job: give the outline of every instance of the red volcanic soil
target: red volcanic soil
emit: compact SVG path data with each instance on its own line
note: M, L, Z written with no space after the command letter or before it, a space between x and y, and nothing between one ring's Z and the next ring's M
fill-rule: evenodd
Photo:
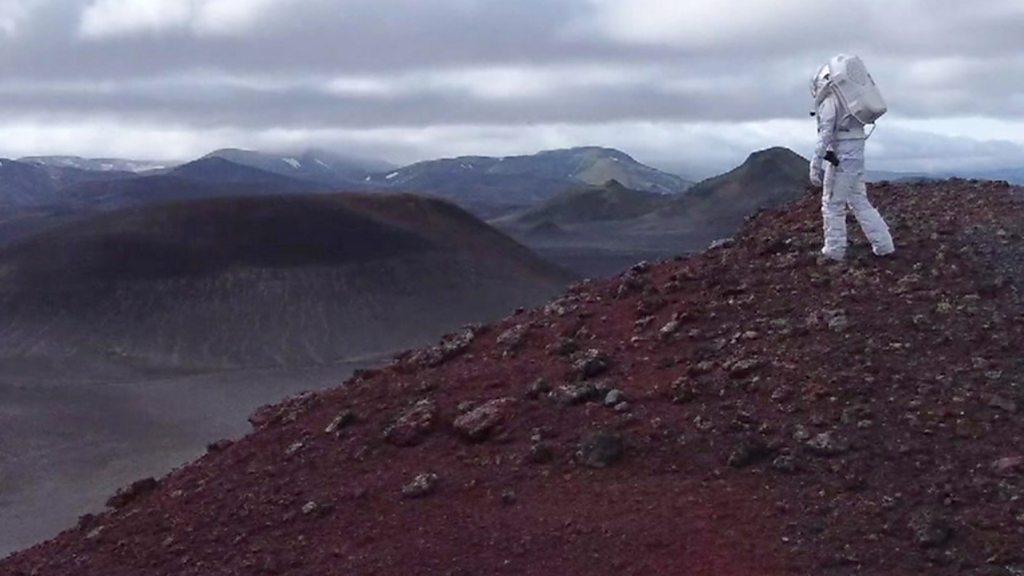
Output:
M0 573L18 575L438 574L639 575L907 574L1019 575L1024 566L1024 306L1024 251L1021 194L1004 184L954 181L937 184L875 186L871 192L892 224L901 251L895 259L874 259L858 234L846 265L817 263L820 228L817 198L811 195L782 211L761 213L728 245L689 259L638 267L614 279L581 284L553 303L450 338L436 348L406 353L385 369L363 373L336 389L263 409L252 417L255 431L239 441L214 444L209 454L158 481L138 484L111 502L117 506L44 543L0 562Z

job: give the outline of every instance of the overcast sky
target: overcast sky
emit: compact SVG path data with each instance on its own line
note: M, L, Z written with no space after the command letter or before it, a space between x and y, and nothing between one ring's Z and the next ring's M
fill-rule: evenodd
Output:
M891 106L869 146L872 168L898 170L1024 166L1024 0L873 0L838 2L815 0L500 0L0 0L0 155L65 154L182 160L225 146L278 150L315 147L400 162L460 154L505 155L589 143L620 148L653 165L698 178L736 164L754 149L783 144L807 155L814 139L807 84L818 66L839 51L862 55Z

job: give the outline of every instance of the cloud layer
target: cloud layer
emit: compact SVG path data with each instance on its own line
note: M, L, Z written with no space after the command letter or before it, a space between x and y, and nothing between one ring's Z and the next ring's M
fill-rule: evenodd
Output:
M808 119L808 77L824 59L841 50L862 54L886 93L892 112L879 130L871 159L880 168L917 170L924 166L988 166L1021 164L1024 139L1016 129L1024 119L1024 6L1018 1L903 0L848 2L840 13L833 3L808 0L755 1L557 0L387 0L0 0L0 156L50 152L171 158L188 157L222 145L281 148L312 144L404 161L458 153L506 154L572 144L599 144L624 148L646 161L701 176L735 163L753 148L781 144L807 151L813 129Z

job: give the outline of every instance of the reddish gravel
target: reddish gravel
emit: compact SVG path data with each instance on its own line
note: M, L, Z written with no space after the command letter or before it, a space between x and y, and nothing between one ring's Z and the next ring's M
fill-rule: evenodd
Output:
M877 260L857 236L848 264L826 266L815 261L820 229L817 202L811 195L785 211L762 213L731 244L688 259L641 267L615 279L581 284L543 310L527 311L431 350L406 354L387 369L362 374L335 390L292 400L254 415L255 432L233 444L220 443L206 456L152 485L141 484L118 499L121 507L81 521L77 527L0 563L0 573L17 575L438 574L655 574L728 576L758 574L1015 575L1024 571L1024 309L1024 223L1020 193L1004 184L954 181L940 184L875 186L872 193L891 222L901 251L896 259ZM613 408L603 405L605 387L622 391ZM400 416L425 399L407 419Z

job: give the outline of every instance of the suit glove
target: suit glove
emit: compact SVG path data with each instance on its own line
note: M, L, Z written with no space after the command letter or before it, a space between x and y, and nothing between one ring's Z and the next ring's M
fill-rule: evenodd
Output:
M811 162L810 167L809 179L812 186L819 188L823 186L824 172L821 163L821 161L816 159L815 161Z

